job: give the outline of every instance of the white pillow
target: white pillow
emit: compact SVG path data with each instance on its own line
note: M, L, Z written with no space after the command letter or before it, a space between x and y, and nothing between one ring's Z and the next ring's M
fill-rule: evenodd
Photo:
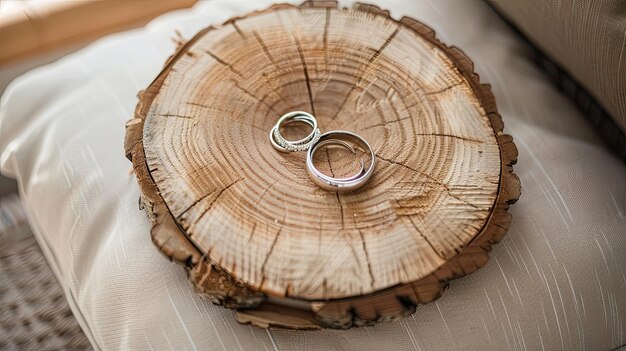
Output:
M56 63L30 72L14 82L3 96L0 113L1 171L18 179L21 194L37 238L83 329L97 349L276 349L280 350L331 349L354 350L408 349L425 350L454 349L613 349L626 343L626 167L605 149L578 111L544 77L530 60L530 51L483 1L390 1L380 4L395 16L409 15L433 27L442 41L461 47L472 59L483 80L492 84L507 131L513 135L521 153L515 171L520 176L524 190L521 200L512 207L513 225L505 239L495 247L487 266L468 277L451 282L451 288L436 302L421 306L413 316L394 322L344 331L332 330L314 331L268 330L237 324L232 311L206 303L195 295L181 267L167 261L151 243L147 216L138 209L138 187L123 152L124 122L132 117L138 91L148 86L174 48L172 39L177 28L187 39L199 29L268 5L269 1L201 1L191 10L178 11L161 17L142 29L108 37Z

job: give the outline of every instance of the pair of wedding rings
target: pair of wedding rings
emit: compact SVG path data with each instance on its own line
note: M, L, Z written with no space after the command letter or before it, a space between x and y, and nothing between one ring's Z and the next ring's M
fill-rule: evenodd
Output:
M292 111L280 117L269 133L270 142L275 149L281 152L307 151L306 163L307 171L312 181L323 189L334 192L346 192L353 191L363 186L373 174L375 166L375 154L369 144L360 136L351 132L341 130L337 130L321 133L316 119L312 114L301 111ZM345 148L356 155L356 148L369 155L369 162L365 163L359 158L360 169L356 174L343 178L337 178L326 175L316 168L313 161L316 154L321 148L329 146L339 146ZM281 133L281 128L292 123L304 123L312 128L311 132L304 138L297 140L288 140Z

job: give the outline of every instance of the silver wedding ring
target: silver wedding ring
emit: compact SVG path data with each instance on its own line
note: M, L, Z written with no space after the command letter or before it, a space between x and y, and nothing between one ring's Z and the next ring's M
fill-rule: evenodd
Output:
M327 132L321 135L318 141L316 142L308 149L306 163L307 171L311 179L319 186L323 189L334 192L347 192L356 190L363 186L373 174L375 166L375 153L368 143L361 137L353 133L346 131L337 130ZM369 164L366 169L363 160L359 160L361 167L359 171L355 175L344 178L337 178L326 175L319 171L314 165L313 160L316 153L321 147L328 146L333 144L345 147L355 154L354 146L361 149L364 153L369 154Z
M309 113L301 111L293 111L281 116L269 133L269 138L272 145L275 149L281 152L286 152L305 151L311 147L319 139L321 132L318 127L316 118ZM295 122L299 122L307 124L313 129L307 136L299 140L292 141L284 138L280 131L281 127Z

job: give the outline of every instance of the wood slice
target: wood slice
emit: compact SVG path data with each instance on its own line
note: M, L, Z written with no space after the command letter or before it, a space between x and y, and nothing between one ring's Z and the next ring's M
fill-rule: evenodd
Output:
M127 124L126 151L133 164L142 192L142 202L153 221L152 240L167 256L189 267L189 275L197 290L213 302L240 309L238 320L266 327L271 325L294 328L347 327L395 318L414 312L416 305L439 298L447 281L475 271L486 263L491 245L501 239L510 225L508 206L520 196L519 179L511 172L518 155L511 137L502 133L502 124L489 85L481 85L470 60L458 49L441 44L429 28L410 18L395 20L375 6L358 4L349 9L339 8L334 1L316 1L297 6L281 4L204 30L179 48L156 79L140 96L134 119ZM339 129L357 132L373 146L378 162L374 176L365 187L353 193L330 193L319 188L307 177L304 153L278 154L269 143L268 132L281 115L297 109L314 113L323 131ZM355 166L354 155L331 150L320 161L333 175L348 174Z

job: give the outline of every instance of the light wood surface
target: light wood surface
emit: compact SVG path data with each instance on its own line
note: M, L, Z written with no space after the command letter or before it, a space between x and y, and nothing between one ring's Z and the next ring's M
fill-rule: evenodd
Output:
M102 0L80 1L45 1L35 2L21 1L19 5L9 4L20 9L0 12L0 65L12 63L25 58L35 56L61 48L84 43L110 33L142 25L162 13L173 10L192 6L197 0L169 0L165 1L151 0L131 0L127 1L109 0Z
M413 19L392 20L388 13L372 6L356 4L352 9L339 9L333 1L314 1L300 6L280 5L203 30L173 55L160 75L141 95L135 118L127 124L126 151L133 163L143 195L142 201L153 221L152 240L169 257L188 266L196 289L211 301L235 308L252 308L238 312L239 321L266 327L271 325L294 328L345 327L364 325L413 313L417 304L438 298L449 280L473 272L487 262L491 244L501 240L511 221L507 206L520 196L520 184L511 167L518 155L511 137L502 133L502 123L488 85L481 85L469 59L459 50L439 43L431 30ZM278 154L267 141L269 130L281 114L295 109L313 112L323 130L342 129L358 133L371 143L379 160L374 176L364 188L352 193L337 194L321 190L307 177L303 153ZM355 163L351 154L330 151L322 161L333 175L349 174Z

